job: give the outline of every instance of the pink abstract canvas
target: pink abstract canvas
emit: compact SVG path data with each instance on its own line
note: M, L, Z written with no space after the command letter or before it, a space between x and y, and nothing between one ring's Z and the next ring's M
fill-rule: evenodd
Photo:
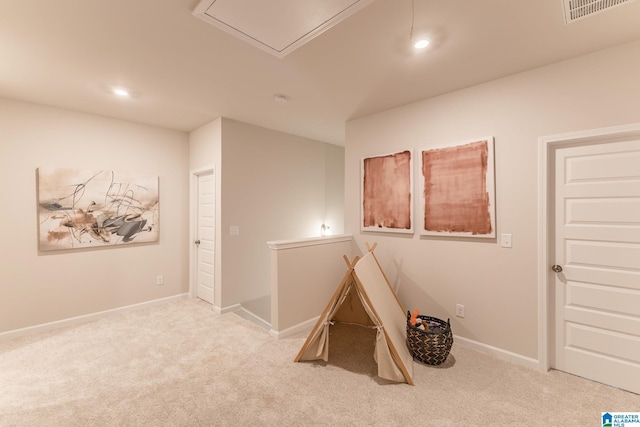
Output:
M493 175L489 175L489 166L492 161L492 147L489 140L483 140L451 147L422 151L422 172L424 180L424 211L423 226L425 232L478 236L494 236L492 209Z
M412 170L411 151L406 151L384 156L367 158L363 159L362 195L362 228L366 230L393 231L413 231L412 222Z

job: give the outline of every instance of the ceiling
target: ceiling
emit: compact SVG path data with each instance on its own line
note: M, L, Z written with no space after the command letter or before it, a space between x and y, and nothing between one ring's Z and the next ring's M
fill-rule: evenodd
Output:
M117 118L189 132L221 116L330 143L344 144L345 121L541 66L640 39L640 4L637 0L565 26L562 0L415 0L415 18L411 0L376 0L280 59L202 20L192 14L199 0L0 0L0 96ZM414 38L424 33L432 39L431 46L419 52L412 49L409 38L412 21ZM129 88L134 96L121 100L108 91L113 84ZM288 102L274 103L274 94L286 94Z

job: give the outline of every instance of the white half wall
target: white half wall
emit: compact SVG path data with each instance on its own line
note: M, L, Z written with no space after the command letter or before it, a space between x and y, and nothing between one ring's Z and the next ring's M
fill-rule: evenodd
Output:
M352 236L333 236L332 237L316 238L288 241L269 242L271 266L271 335L282 337L290 333L312 327L313 323L324 310L348 269L344 256L352 262Z

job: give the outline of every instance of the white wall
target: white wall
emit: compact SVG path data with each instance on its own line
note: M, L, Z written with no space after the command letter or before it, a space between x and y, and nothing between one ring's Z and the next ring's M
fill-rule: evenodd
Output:
M188 291L188 225L186 208L188 204L188 171L189 151L187 134L133 123L26 103L0 99L0 198L2 205L0 212L0 333L181 294ZM160 238L158 244L131 245L70 252L38 253L36 186L36 168L45 166L74 168L105 169L159 176L160 190ZM155 277L164 274L165 285L157 286Z
M631 123L640 122L640 41L601 52L581 57L352 121L347 124L345 163L345 232L353 235L364 253L364 242L378 242L376 253L389 279L398 289L399 298L408 310L416 308L424 313L443 318L451 318L453 334L537 360L537 313L537 249L539 234L537 227L538 137L547 135ZM364 157L408 149L419 149L455 143L488 135L495 136L497 233L513 233L513 249L501 248L496 240L437 238L360 232L360 161ZM455 303L466 305L466 318L460 319L455 317Z
M216 162L216 177L218 188L216 200L220 210L217 214L217 228L220 241L217 248L216 285L220 295L216 294L216 305L221 309L270 295L270 258L267 242L319 236L322 222L330 224L335 235L343 232L344 192L344 148L228 119L222 118L191 133L190 144L192 152L191 163L192 169ZM230 226L238 226L240 233L236 236L230 236ZM222 148L217 152L216 143Z
M326 225L330 227L330 234L335 235L342 234L344 230L344 217L345 213L344 192L345 166L344 168L345 151L344 147L328 144L324 144L325 158L325 208L324 221Z
M216 169L221 168L220 163L222 140L221 128L223 119L219 118L193 131L189 135L189 166L191 170L196 170L210 167L216 165Z
M189 289L189 251L191 240L189 229L189 178L193 170L214 166L218 197L216 243L216 283L228 284L216 288L216 303L222 308L269 294L269 253L266 241L307 237L318 233L323 220L331 224L335 234L343 232L343 148L224 119L215 120L189 134L86 114L21 102L0 99L0 175L3 179L0 196L4 203L0 213L0 302L0 333L67 319L186 293ZM36 168L43 166L108 169L160 176L160 242L155 244L38 254L37 235ZM242 233L236 239L228 235L229 225L239 225ZM222 165L223 125L225 129L225 170ZM154 281L159 274L164 275L165 285L157 286Z

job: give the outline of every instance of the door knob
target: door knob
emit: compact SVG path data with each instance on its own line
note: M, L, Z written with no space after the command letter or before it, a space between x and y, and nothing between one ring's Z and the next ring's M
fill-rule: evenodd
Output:
M199 239L195 241L195 244L198 245L200 244L200 240Z
M554 272L559 273L563 271L563 270L562 266L558 265L553 265L551 268Z

